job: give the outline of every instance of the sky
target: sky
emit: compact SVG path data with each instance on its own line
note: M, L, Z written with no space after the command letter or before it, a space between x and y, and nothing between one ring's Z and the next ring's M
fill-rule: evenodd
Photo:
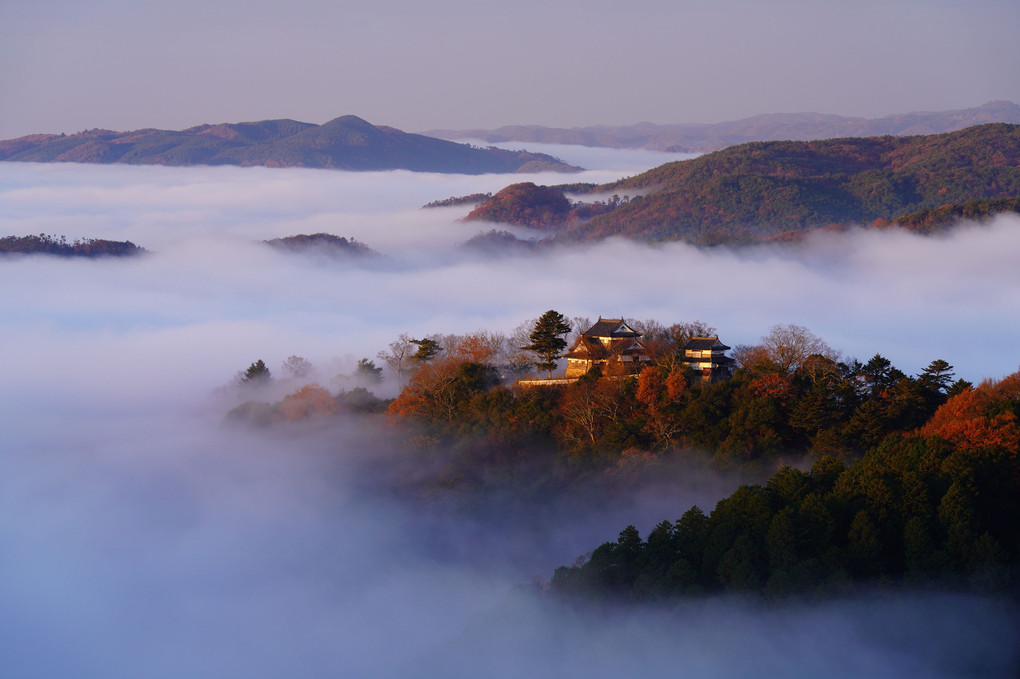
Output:
M413 132L435 129L491 128L513 123L566 127L599 124L718 122L764 113L815 112L870 117L914 111L966 108L994 100L1020 101L1020 52L1014 48L1020 5L1012 0L908 0L844 2L809 0L681 0L593 1L582 4L560 0L438 0L426 4L407 0L296 0L287 3L265 0L7 0L0 5L0 139L35 133L71 133L95 127L119 130L146 128L182 129L196 124L290 118L319 124L345 113Z
M801 323L850 357L881 353L909 374L942 357L966 380L1003 376L1017 370L1020 297L1014 254L1020 250L1020 222L1014 215L940 239L863 231L814 240L799 248L695 249L678 243L657 247L614 241L536 256L485 258L457 247L479 228L459 221L466 208L421 209L427 201L501 188L508 177L293 169L0 163L0 233L129 239L151 251L138 259L81 260L36 256L0 260L0 496L0 652L5 678L315 677L338 673L361 677L678 676L678 666L698 677L1013 677L1020 663L1013 642L1020 624L1016 608L993 598L902 592L767 607L726 597L677 602L675 609L636 607L586 617L521 593L521 585L543 580L633 523L644 535L661 520L675 520L694 503L707 510L750 478L681 465L609 492L523 501L478 497L467 510L439 500L417 506L378 483L379 469L406 468L385 434L356 420L256 430L224 426L224 415L251 395L232 386L238 373L260 358L278 378L261 398L276 401L299 386L281 366L293 354L312 362L315 379L335 393L359 358L373 358L403 331L413 336L510 330L554 307L569 317L624 316L670 322L699 319L714 326L729 345L754 343L775 323ZM355 238L385 255L365 262L331 262L278 253L257 240L322 231ZM560 155L593 168L576 179L601 182L662 160L652 152L559 148ZM513 177L550 184L562 174Z

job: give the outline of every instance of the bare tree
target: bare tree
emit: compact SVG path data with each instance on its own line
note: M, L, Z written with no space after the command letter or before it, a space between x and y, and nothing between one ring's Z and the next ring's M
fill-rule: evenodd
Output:
M533 358L530 352L523 348L530 343L530 333L538 319L533 318L524 321L516 327L506 339L500 358L499 369L508 377L520 377L528 372L534 364Z
M401 382L405 381L409 370L414 363L413 357L418 348L407 333L401 333L395 341L389 344L388 350L378 352L377 357L383 361L394 373Z
M840 355L834 350L822 339L803 326L792 324L782 325L778 324L771 327L769 332L762 339L759 347L771 363L783 373L792 373L810 356L817 354L837 361Z
M673 324L667 330L672 336L678 348L682 349L685 344L691 339L695 337L710 337L717 336L717 329L699 320L692 321L685 321Z
M282 365L284 372L288 374L295 379L303 379L309 376L313 369L312 364L306 359L300 356L292 355L285 360Z
M568 348L572 347L583 332L592 327L593 323L588 316L577 316L572 318L568 321L571 326L571 331L566 337L567 344ZM534 326L534 320L531 325Z

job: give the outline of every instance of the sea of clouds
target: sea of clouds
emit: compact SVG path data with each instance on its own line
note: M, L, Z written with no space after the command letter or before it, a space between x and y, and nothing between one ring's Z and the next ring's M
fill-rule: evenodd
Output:
M458 247L482 228L457 221L468 208L420 209L427 201L501 188L511 181L608 181L663 161L651 153L559 149L562 158L594 169L581 175L473 176L251 168L181 168L0 163L0 236L42 233L132 241L151 251L141 258L84 260L32 256L0 260L0 661L4 676L16 677L595 676L1009 676L1017 670L1015 609L997 600L919 593L773 608L730 599L686 602L673 609L629 610L590 619L536 600L518 587L567 563L634 522L645 534L659 519L676 519L694 502L707 509L743 479L692 473L687 482L580 507L549 505L507 515L484 503L476 514L415 511L364 483L364 470L391 455L384 438L345 420L310 430L249 431L222 426L236 373L261 357L277 375L290 354L310 359L324 384L399 336L491 330L507 331L551 308L570 316L706 321L731 345L755 343L773 323L803 324L848 356L882 354L910 374L943 357L967 380L1002 376L1018 369L1020 219L1004 218L936 239L869 231L820 237L802 247L700 250L677 244L653 247L617 241L530 256L480 257ZM316 231L356 238L385 256L365 261L328 261L278 253L256 241Z

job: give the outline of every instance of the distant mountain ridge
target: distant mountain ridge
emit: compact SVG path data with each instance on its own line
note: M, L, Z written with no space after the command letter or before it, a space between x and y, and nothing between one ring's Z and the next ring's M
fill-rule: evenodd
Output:
M555 128L532 125L507 126L492 130L434 130L423 133L446 139L473 139L493 143L513 141L615 148L641 148L672 152L708 152L751 141L807 141L841 137L902 136L935 134L956 131L976 125L994 122L1020 124L1020 106L1010 101L993 101L977 107L941 112L914 112L871 119L818 113L791 113L763 114L739 120L712 124L655 124L646 122L623 126L600 125L570 128Z
M567 172L580 170L546 154L477 147L375 125L349 114L319 125L289 120L276 120L196 126L182 131L147 129L124 132L94 129L71 135L37 134L0 142L0 161L106 163L176 165L224 165L321 168L360 171L402 169L421 172L472 174L553 171Z

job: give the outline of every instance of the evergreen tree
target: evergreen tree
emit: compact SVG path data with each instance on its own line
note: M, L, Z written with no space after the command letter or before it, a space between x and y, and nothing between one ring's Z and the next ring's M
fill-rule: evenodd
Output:
M374 362L366 357L359 360L354 373L355 377L363 382L376 383L380 382L382 378L382 368L376 366Z
M557 366L557 361L562 351L568 345L562 336L570 332L571 328L560 313L550 309L538 319L529 337L531 343L523 348L538 355L541 359L535 363L537 369L547 371L550 379L553 371Z
M262 359L259 359L250 365L241 377L241 382L245 384L258 384L268 382L271 378L271 372Z
M418 350L413 354L412 358L419 363L426 363L440 353L443 349L435 339L428 338L422 339L413 339L409 342L418 345Z

